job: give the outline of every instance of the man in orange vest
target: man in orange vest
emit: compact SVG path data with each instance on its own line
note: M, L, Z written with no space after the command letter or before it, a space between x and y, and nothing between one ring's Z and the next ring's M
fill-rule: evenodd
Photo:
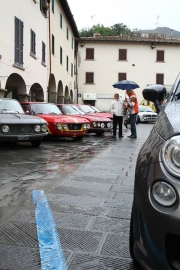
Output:
M128 97L128 98L125 99L124 105L124 109L128 110L128 111L130 115L131 131L131 135L127 137L135 139L137 138L136 123L136 118L139 111L138 102L136 94L132 89L128 89L127 88L126 93Z

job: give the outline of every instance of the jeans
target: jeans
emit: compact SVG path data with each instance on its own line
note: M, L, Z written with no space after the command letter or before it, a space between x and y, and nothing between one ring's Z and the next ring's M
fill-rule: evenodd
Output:
M131 130L131 135L135 136L136 137L137 137L136 126L136 120L137 114L131 114L130 116Z
M116 136L117 124L119 124L119 136L122 136L122 128L123 120L123 116L116 116L114 113L113 118L113 136Z

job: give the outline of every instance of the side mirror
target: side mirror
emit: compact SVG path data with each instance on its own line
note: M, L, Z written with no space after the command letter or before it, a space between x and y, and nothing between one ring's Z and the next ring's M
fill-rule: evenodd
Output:
M152 101L154 103L157 113L159 113L162 108L162 104L165 99L167 95L167 91L165 87L163 85L157 84L155 85L151 85L145 88L142 92L144 99Z

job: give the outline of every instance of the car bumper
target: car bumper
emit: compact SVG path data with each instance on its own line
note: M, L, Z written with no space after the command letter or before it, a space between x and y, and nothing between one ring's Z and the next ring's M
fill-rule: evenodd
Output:
M36 140L43 139L44 136L48 135L48 132L41 134L28 134L16 135L18 134L14 135L4 135L0 134L0 141L12 142L16 142L31 141Z
M136 179L138 179L135 184L134 196L133 213L134 235L135 244L134 247L134 254L138 261L144 269L161 269L165 270L176 269L180 269L180 232L179 228L180 224L180 213L179 198L178 196L177 201L172 207L165 207L158 204L151 195L151 185L158 180L162 180L174 186L174 187L179 195L180 183L176 182L163 168L161 163L155 163L148 167L148 166L139 169L139 175L137 171Z

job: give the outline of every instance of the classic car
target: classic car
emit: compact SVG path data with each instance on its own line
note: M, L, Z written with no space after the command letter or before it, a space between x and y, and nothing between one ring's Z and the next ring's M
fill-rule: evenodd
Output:
M147 106L141 105L139 105L139 113L137 115L137 123L150 122L155 122L157 117L157 113L155 112L154 111L154 110Z
M47 122L43 119L38 117L27 115L24 112L20 104L17 100L8 98L1 98L0 101L0 142L31 142L32 146L37 147L39 147L41 143L44 136L48 135L47 128Z
M141 265L143 269L162 270L180 270L180 116L180 74L179 74L168 95L166 89L163 85L153 85L149 86L143 90L143 94L144 98L151 101L155 104L158 115L155 123L149 136L138 154L135 171L134 193L131 218L130 227L130 253L132 258ZM162 107L163 101L167 96L167 101Z
M89 105L86 105L78 104L82 109L85 113L96 116L102 116L108 118L110 118L112 120L113 118L113 114L109 112L104 112L100 111L97 107Z
M85 113L79 106L80 105L70 104L57 104L58 108L61 110L64 115L75 115L81 117L81 118L86 119L90 122L90 128L88 129L88 133L94 133L98 135L102 135L103 133L111 130L113 125L111 120L108 118L100 116L96 116Z
M67 137L71 137L75 140L79 140L83 138L83 136L87 133L89 128L90 128L90 125L88 120L77 116L72 117L63 115L62 113L56 105L52 103L42 102L21 102L21 105L26 114L35 115L40 117L44 119L48 122L48 129L49 135L54 136Z

